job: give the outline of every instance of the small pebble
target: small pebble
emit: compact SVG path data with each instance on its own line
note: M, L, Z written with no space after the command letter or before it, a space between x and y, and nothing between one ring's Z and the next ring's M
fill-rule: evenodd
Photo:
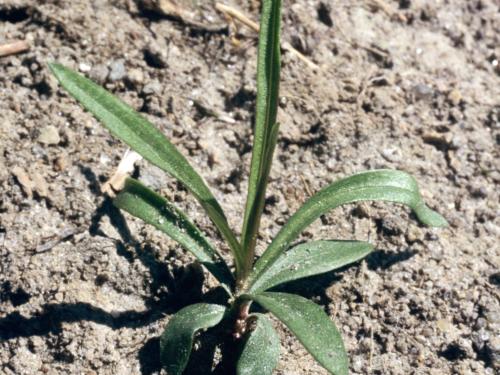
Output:
M294 124L290 123L287 123L282 126L280 130L282 130L282 137L287 140L291 142L294 142L299 143L302 139L302 132L301 132L299 127Z
M83 73L86 73L90 71L91 70L91 66L88 64L84 63L80 63L78 67L79 71Z
M32 197L32 192L34 187L34 183L33 182L28 175L26 171L22 168L18 166L16 166L12 169L12 173L16 178L21 187L27 196L30 198Z
M459 105L462 99L462 97L461 92L456 89L454 89L450 91L448 95L448 99L452 105L456 106Z
M482 318L478 318L475 324L474 328L477 330L482 329L480 328L485 328L487 326L487 322L484 318L480 317Z
M337 163L333 158L329 158L326 165L327 170L330 172L334 171L335 167Z
M113 82L121 80L125 77L126 73L126 71L124 63L124 59L117 59L119 60L114 60L110 65L110 67L109 80Z
M355 372L362 372L363 368L364 368L364 364L362 356L356 356L352 362L352 367Z
M401 156L401 152L398 149L394 148L386 148L382 150L382 154L383 158L390 162L395 162L400 160L402 155Z
M433 335L433 330L431 328L427 327L422 330L422 335L427 338L434 336Z
M41 129L40 134L37 139L39 143L50 145L58 144L60 141L60 137L57 128L51 125L50 125Z
M443 332L447 332L451 330L452 328L452 324L449 320L445 319L441 319L436 322L436 324L438 329Z
M146 84L142 90L145 95L151 95L155 94L157 95L161 93L162 86L161 85L158 81L154 81Z
M38 194L41 197L47 198L49 195L49 191L47 183L45 179L40 173L37 172L33 173L32 178L34 185L34 189Z
M99 64L93 67L90 72L90 78L94 81L100 84L106 83L105 82L108 76L109 72L108 68L104 65Z
M39 352L43 347L45 343L44 339L39 336L34 336L30 337L29 341L32 352L35 353Z
M500 311L490 310L488 310L485 314L485 318L488 322L488 324L492 325L496 324L500 324Z
M144 81L144 75L142 71L143 70L137 69L130 69L127 74L127 78L132 84L136 86L138 85L142 85Z
M59 172L63 171L67 168L68 164L68 160L67 159L64 155L59 155L54 161L54 170L59 171Z
M413 87L412 91L416 100L423 100L432 98L433 93L433 89L430 87L424 84L418 84Z
M410 226L406 235L407 235L406 239L410 242L422 241L424 237L422 231L419 227L415 226Z
M401 339L397 341L395 347L396 345L397 350L402 353L405 354L408 352L408 346L406 342L403 340Z

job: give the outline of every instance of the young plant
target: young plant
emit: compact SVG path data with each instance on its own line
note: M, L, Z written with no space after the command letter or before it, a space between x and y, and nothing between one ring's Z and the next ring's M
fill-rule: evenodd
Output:
M50 68L64 88L115 135L147 160L180 181L197 199L221 234L234 258L234 273L225 262L217 250L196 225L175 205L134 179L128 178L123 188L113 201L116 206L163 231L191 253L224 286L229 298L226 306L200 303L183 308L170 319L161 338L161 361L169 374L181 374L187 365L196 333L222 323L231 327L233 339L238 341L240 349L235 372L240 375L267 375L273 372L279 357L279 340L267 315L250 312L251 303L255 302L270 312L287 327L322 366L333 374L343 375L348 373L348 360L339 331L321 307L298 295L268 291L278 285L294 280L331 271L361 259L370 253L374 247L367 242L330 240L314 241L293 246L293 242L307 226L322 215L339 206L355 202L377 200L395 202L409 206L422 223L437 227L446 226L446 220L424 205L414 178L404 172L389 170L375 170L363 172L334 182L314 195L296 212L291 216L259 259L255 260L255 250L265 202L265 192L278 135L277 110L279 93L281 0L262 0L258 53L256 120L248 192L240 239L229 226L223 211L203 180L165 136L143 117L127 105L84 77L58 64L50 64Z

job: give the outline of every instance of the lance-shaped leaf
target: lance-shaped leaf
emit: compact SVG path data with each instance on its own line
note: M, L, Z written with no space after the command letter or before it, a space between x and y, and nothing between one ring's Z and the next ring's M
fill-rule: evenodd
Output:
M322 240L300 244L281 254L280 256L252 286L249 292L254 293L266 290L274 286L290 281L331 271L357 261L363 258L373 250L373 246L367 242L355 241L346 241L334 240L326 241Z
M287 326L314 358L326 369L334 375L348 375L348 360L340 333L336 327L321 307L306 299L300 296L291 294L283 293L266 292L259 294L251 295L247 296L268 310Z
M169 375L181 375L187 365L193 345L194 337L197 331L215 326L223 319L226 309L224 306L200 303L188 306L177 312L170 320L167 325L165 330L160 339L160 358L163 366Z
M250 277L250 284L256 281L278 258L288 248L291 243L305 228L322 215L339 206L360 201L389 201L404 204L410 207L422 223L430 226L439 227L446 226L447 222L441 215L427 207L422 199L415 179L405 172L390 170L374 170L360 173L337 181L323 189L310 198L286 223L274 239L261 258L257 262Z
M168 235L196 257L223 285L229 292L233 283L233 278L225 262L205 237L198 227L191 222L183 212L171 204L168 200L152 191L135 179L128 178L125 183L124 187L113 201L114 205L141 219L147 223L152 225Z
M198 200L230 246L236 258L237 266L241 266L242 258L239 244L234 234L230 228L220 206L201 177L191 166L185 158L167 138L152 124L128 105L95 83L79 74L59 64L51 63L50 68L63 87L90 112L116 137L124 142L151 163L167 172L182 183Z
M262 314L254 314L249 317L253 322L252 332L249 333L237 363L237 375L271 375L277 364L279 359L280 345L279 338L274 329L268 317Z
M248 251L247 259L253 262L253 251L264 205L266 188L279 128L276 122L279 94L280 64L280 34L281 12L281 0L263 0L262 7L259 36L257 75L257 86L256 117L251 165L248 192L242 234L242 246Z

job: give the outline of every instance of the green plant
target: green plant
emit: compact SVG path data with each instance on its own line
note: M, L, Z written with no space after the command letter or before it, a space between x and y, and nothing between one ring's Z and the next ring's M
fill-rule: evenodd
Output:
M361 259L371 252L372 246L368 243L357 241L315 241L294 246L293 242L302 231L315 220L332 209L342 205L365 200L378 200L396 202L409 206L423 224L437 227L446 225L446 220L423 204L415 179L403 172L388 170L367 171L336 181L311 197L286 223L260 258L255 261L255 250L260 221L264 209L266 187L278 135L277 110L280 68L280 32L281 0L263 0L258 55L256 119L248 192L240 241L230 228L222 209L202 179L161 132L131 108L89 80L58 64L49 65L52 71L68 92L108 128L111 133L123 141L147 160L176 178L194 195L226 241L234 260L234 273L207 238L185 214L171 203L132 178L127 179L124 187L114 199L115 205L164 232L193 254L224 287L229 297L227 306L201 303L185 307L171 318L161 338L161 360L169 374L181 374L187 365L197 331L228 323L241 348L236 365L236 374L263 375L272 373L279 358L279 342L269 319L263 314L250 313L251 302L255 302L273 314L293 332L304 346L321 365L333 374L348 374L348 360L339 332L321 307L298 295L267 291L275 286L294 280L330 271Z

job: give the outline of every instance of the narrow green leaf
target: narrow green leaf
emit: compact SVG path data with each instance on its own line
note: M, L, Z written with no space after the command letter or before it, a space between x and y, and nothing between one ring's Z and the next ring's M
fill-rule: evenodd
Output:
M252 314L249 319L254 319L255 324L252 331L249 333L240 356L237 363L237 375L271 375L279 360L280 346L279 338L274 329L268 317L262 314Z
M268 310L287 326L314 358L326 369L334 375L348 375L348 360L340 333L336 327L321 307L306 299L300 296L291 294L284 293L264 292L264 293L247 296L251 299L255 301Z
M181 375L187 365L193 345L194 337L197 331L215 326L222 320L226 310L224 306L200 303L188 306L177 312L170 320L167 325L165 330L160 339L160 358L163 366L169 375Z
M310 242L298 245L280 255L280 256L252 286L249 292L254 293L266 290L274 286L290 281L331 271L357 261L363 258L373 250L373 246L367 242L353 241L333 241L318 241Z
M167 234L195 256L223 285L229 293L233 284L233 277L222 257L216 251L197 226L193 224L183 212L171 204L168 200L152 191L135 179L128 178L125 183L124 187L116 197L113 202L115 206L126 211L132 215L141 219Z
M258 52L256 117L251 165L248 192L242 232L242 245L247 253L247 262L253 262L253 253L265 200L265 193L274 151L277 139L278 127L276 120L278 107L280 71L280 34L281 12L281 0L263 0L262 5Z
M153 125L146 119L125 103L95 83L79 74L59 64L51 63L50 68L63 87L104 125L113 135L124 142L151 163L167 172L182 183L198 200L230 246L235 256L238 268L242 265L242 256L239 244L233 232L229 227L221 207L216 200L201 177L191 166L185 158L167 138Z
M436 212L426 207L420 195L416 181L409 174L400 171L386 170L375 170L360 173L337 181L323 189L310 198L286 223L274 239L263 255L257 262L250 277L250 285L262 275L278 258L283 252L287 250L292 241L308 226L315 220L332 209L343 205L360 201L389 201L404 204L411 208L422 223L431 226L438 227L447 226L446 220Z

